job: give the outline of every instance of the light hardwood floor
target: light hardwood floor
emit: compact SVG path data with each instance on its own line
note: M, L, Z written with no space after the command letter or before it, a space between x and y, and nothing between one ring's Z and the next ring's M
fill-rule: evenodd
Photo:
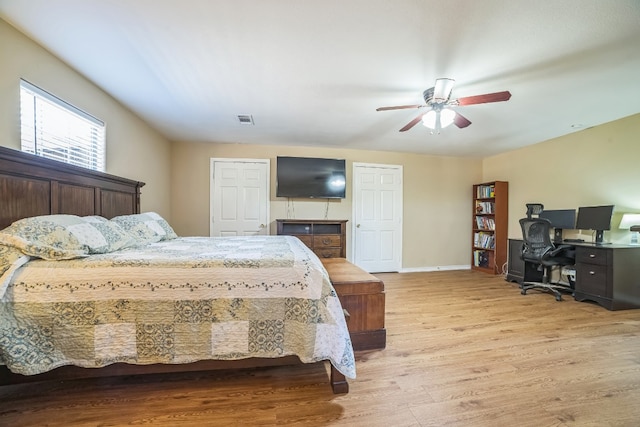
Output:
M551 295L532 291L523 297L516 284L505 282L503 277L468 271L376 275L385 281L387 297L386 324L388 335L387 349L357 354L358 379L350 381L350 394L333 395L328 384L327 368L317 364L227 372L178 374L85 380L0 387L0 426L76 426L148 424L172 426L265 425L357 426L640 426L640 310L610 312L594 304L576 302L569 296L559 303Z

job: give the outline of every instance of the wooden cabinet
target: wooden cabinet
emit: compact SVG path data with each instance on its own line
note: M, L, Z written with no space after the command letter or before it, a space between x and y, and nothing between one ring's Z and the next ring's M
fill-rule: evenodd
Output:
M473 203L472 246L471 263L472 269L492 274L501 274L507 261L508 207L508 182L501 181L478 184L473 186Z
M576 276L574 298L578 301L593 301L610 310L634 308L640 308L640 246L616 245L588 245L576 245L576 260L575 264Z
M346 224L347 220L309 220L287 219L277 219L277 235L292 235L297 237L310 248L314 251L319 258L334 258L338 257L342 258L346 258Z

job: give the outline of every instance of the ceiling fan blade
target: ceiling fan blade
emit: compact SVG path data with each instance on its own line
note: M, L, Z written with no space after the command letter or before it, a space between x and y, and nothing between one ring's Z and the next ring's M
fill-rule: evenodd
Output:
M511 94L509 91L502 91L504 92L499 92L487 94L465 97L459 98L456 103L461 106L478 104L485 103L498 102L510 100Z
M394 106L380 107L375 110L378 111L384 111L393 110L406 109L419 108L425 106L421 104L416 104L414 105L406 105Z
M464 128L470 125L472 122L468 120L468 119L456 112L456 114L454 118L454 124L459 128Z
M422 118L425 113L421 114L415 118L410 122L398 131L402 132L407 131L413 127L418 123L420 122Z
M441 78L436 80L434 92L433 97L434 101L437 103L447 102L449 100L453 87L455 83L455 80L447 78Z

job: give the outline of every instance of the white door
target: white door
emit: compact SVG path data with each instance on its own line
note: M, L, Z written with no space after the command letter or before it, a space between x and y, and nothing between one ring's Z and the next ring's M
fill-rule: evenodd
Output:
M211 158L211 171L210 209L211 217L210 236L233 236L264 235L269 234L269 171L270 161L266 159L231 159Z
M384 272L399 271L401 267L402 245L402 205L403 201L402 188L402 166L354 163L353 178L353 195L354 199L353 208L354 263L368 272Z

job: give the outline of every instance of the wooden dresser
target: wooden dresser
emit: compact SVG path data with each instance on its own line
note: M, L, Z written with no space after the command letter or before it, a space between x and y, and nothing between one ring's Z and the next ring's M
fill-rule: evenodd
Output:
M343 258L328 258L321 260L327 271L343 308L347 313L347 326L349 330L354 351L386 348L385 311L385 301L384 284L382 280L367 272Z
M289 219L277 219L277 235L292 235L297 237L316 253L319 258L327 258L346 257L346 224L347 220L311 220Z

